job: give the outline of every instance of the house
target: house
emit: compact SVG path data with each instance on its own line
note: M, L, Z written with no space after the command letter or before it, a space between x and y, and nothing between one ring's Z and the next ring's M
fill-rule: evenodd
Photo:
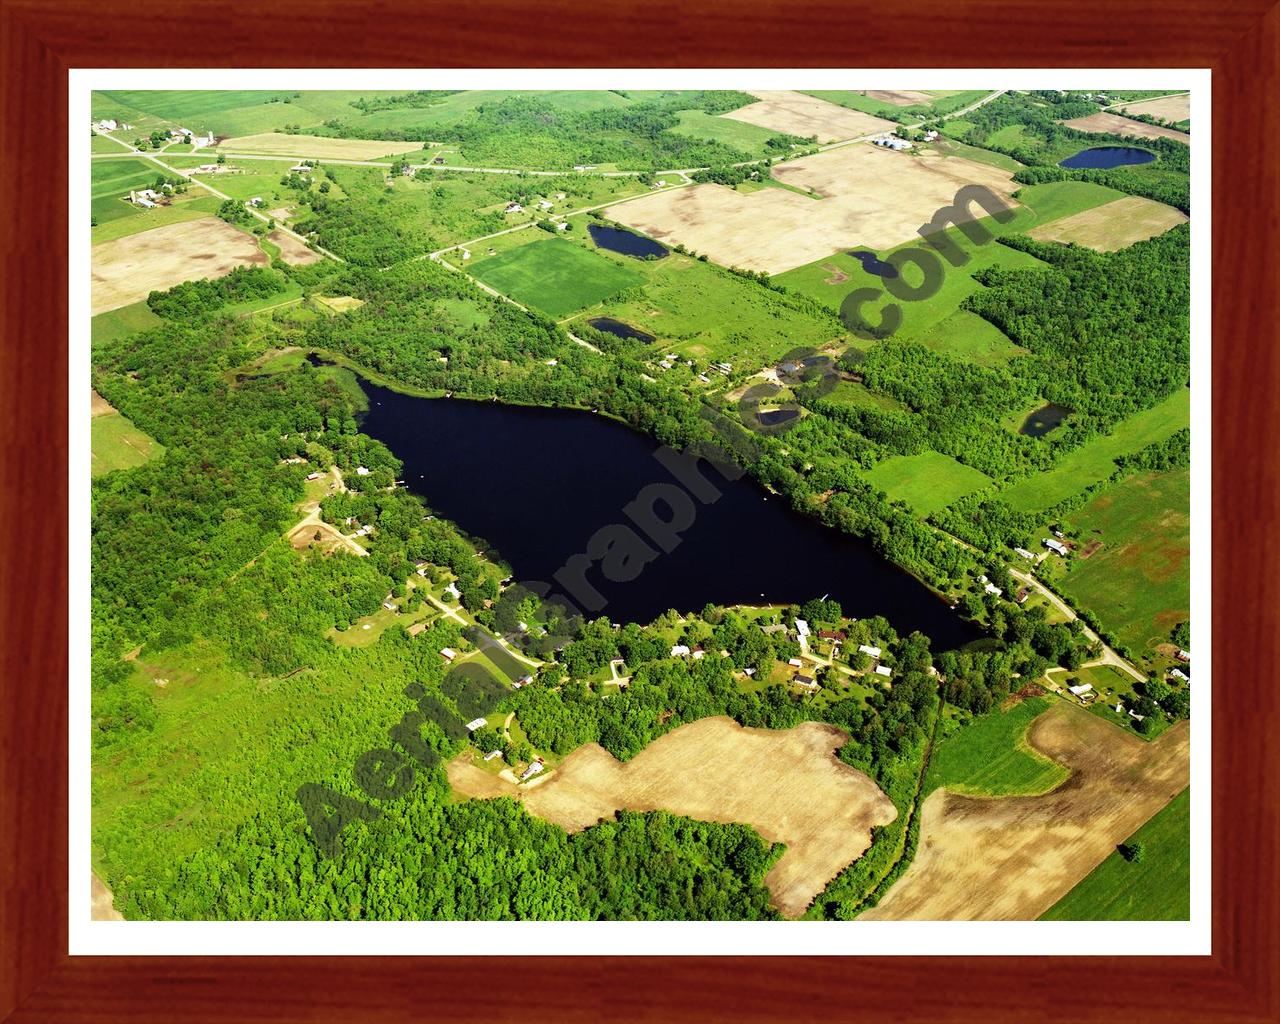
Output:
M874 670L875 674L888 678L892 676L892 669L884 665L877 665Z
M321 478L323 474L317 471L311 473L306 476L306 481L312 481Z
M444 592L448 594L455 599L461 598L460 592L455 583L451 583L446 587Z
M529 764L519 777L521 781L527 780L533 776L542 772L545 766L540 758Z
M447 647L440 650L440 653L445 660L451 662L457 657L457 652L450 648Z
M703 658L705 655L704 649L700 646L696 646L692 649L691 654L692 658L696 660Z
M1118 702L1114 709L1117 714L1123 714L1123 707L1122 703Z
M1020 547L1015 548L1016 553L1025 559L1030 560L1034 560L1035 556L1032 552Z
M462 249L461 253L463 261L471 259L471 255L470 251L466 249Z
M290 167L289 172L294 173L305 174L313 172L313 168L311 165L304 162L300 162Z
M792 658L788 660L788 665L794 667L798 668L803 667L803 662L798 658Z
M262 197L254 197L248 200L248 205L255 207L260 207L263 203Z
M699 381L706 383L710 383L709 379L704 373L700 373L698 376Z
M389 599L384 601L382 605L383 608L390 611L395 611L396 607L395 602Z
M1181 650L1181 649L1177 651L1176 655L1179 660L1185 663L1189 663L1191 659L1189 651Z
M538 204L541 209L548 210L552 209L554 204L548 200L542 199L544 200L540 200Z
M445 163L445 160L443 156L437 156L433 158L432 163L436 165L441 165Z
M820 687L814 678L809 675L799 674L795 676L793 681L800 686L810 690L815 690Z
M96 127L101 131L114 131L118 127L117 122L113 119L103 119L98 121Z
M193 149L197 149L207 147L214 145L216 140L211 131L202 136L192 136L191 141Z
M770 635L786 631L786 627L781 624L772 624L767 626L761 627L762 632L768 635Z
M690 647L686 645L673 645L670 650L670 657L674 658L681 657L686 657L690 655L691 651Z
M881 647L863 644L859 646L858 650L872 658L879 659L881 655Z
M1003 591L992 583L987 581L984 585L984 591L988 594L998 597L1002 596Z
M1043 543L1045 547L1061 556L1066 557L1069 552L1068 548L1058 540L1051 538L1046 538Z
M523 212L524 208L519 202L510 202L505 209L505 213L510 214Z
M1138 722L1142 722L1145 718L1145 716L1139 714L1131 708L1128 712L1129 717L1133 719Z
M748 677L753 677L756 672L756 668L751 667L744 669L744 675Z
M795 623L797 632L800 637L808 637L810 634L810 627L806 620L796 618Z
M1052 529L1053 536L1059 539L1065 539L1065 534L1061 530L1057 529Z
M567 198L567 194L563 192L557 192L554 198L557 200L564 200Z
M1068 687L1069 692L1078 697L1089 692L1093 689L1092 684L1088 683L1084 683L1076 686L1072 686Z
M362 466L358 466L356 470L357 476L361 476L361 477L370 475L371 471L366 467Z
M1018 604L1024 604L1028 599L1030 595L1030 589L1025 587L1019 590L1016 599Z
M566 231L569 227L568 221L560 221L555 223L556 231Z
M842 631L820 630L818 634L819 638L836 642L843 642L846 638L846 634Z
M530 674L526 674L518 679L514 685L517 689L530 684L533 682L533 676Z
M429 564L426 560L419 560L415 562L415 570L418 575L422 577L427 577Z
M503 754L500 749L495 749L485 754L483 759L487 762L499 757Z
M924 133L924 141L929 142L935 141L940 136L937 130L929 130Z
M1170 678L1176 678L1185 682L1189 682L1189 676L1179 668L1173 668L1169 674Z
M141 192L130 191L129 200L132 204L146 208L153 208L157 205L153 201ZM153 190L143 190L150 193Z
M479 717L467 723L466 727L469 732L472 732L487 725L487 721L484 717Z

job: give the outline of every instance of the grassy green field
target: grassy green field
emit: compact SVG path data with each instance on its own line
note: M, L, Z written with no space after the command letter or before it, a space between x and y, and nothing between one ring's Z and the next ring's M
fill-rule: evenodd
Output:
M735 148L754 156L764 156L768 153L764 145L768 139L777 135L776 131L724 117L711 115L701 111L680 111L678 125L671 130L677 134L697 139L716 141Z
M153 313L145 299L135 303L102 313L92 318L91 325L91 340L94 345L114 341L132 334L161 324L164 321Z
M904 408L900 402L892 397L870 390L863 383L841 380L823 400L856 408L885 410L890 411L900 410Z
M393 95L393 91L318 90L299 93L287 90L119 90L94 93L92 117L123 116L138 128L150 126L138 117L144 113L156 122L167 122L200 132L210 130L220 136L236 136L272 131L289 123L304 128L319 125L331 118L354 120L360 113L349 104L354 98Z
M196 180L206 182L214 188L234 198L245 200L259 195L269 207L273 201L283 202L292 196L280 184L281 178L296 161L291 159L269 160L236 160L230 157L227 167L239 168L233 173L223 172L196 176ZM214 161L214 157L180 157L169 161L174 167L189 171L193 168Z
M986 475L947 456L932 451L910 456L894 456L874 466L864 477L874 486L884 491L891 500L905 502L920 516L925 517L944 508L961 497L989 486L993 482Z
M135 216L141 213L142 209L127 202L128 193L132 190L151 187L158 176L164 173L155 165L141 158L125 156L119 159L98 159L91 161L91 213L99 225L111 220Z
M959 141L943 137L933 142L933 148L948 156L955 156L1014 172L1024 167L1019 162L1004 154L969 145Z
M1177 796L1126 841L1142 843L1143 859L1135 864L1128 861L1115 851L1042 916L1040 920L1060 921L1113 920L1146 921L1177 921L1190 919L1190 788Z
M987 95L990 90L928 91L935 99L929 104L920 103L908 105L899 105L868 97L861 92L848 90L827 90L823 91L806 91L804 94L877 116L891 118L896 114L933 115L944 115L948 112L966 107Z
M1135 452L1152 443L1166 438L1190 424L1190 391L1182 387L1157 405L1134 415L1120 423L1111 434L1094 438L1061 459L1054 468L1021 480L1000 492L999 498L1017 511L1034 512L1049 508L1091 485L1107 478L1115 469L1115 457Z
M113 411L104 415L94 416L91 420L91 474L96 477L115 470L132 468L162 454L164 450L162 446L137 428L119 412Z
M959 314L962 301L982 287L973 278L974 274L993 266L1009 269L1040 267L1042 263L1028 254L992 242L979 246L970 242L957 227L946 232L971 258L963 267L954 268L947 264L940 289L923 301L897 303L902 313L902 323L895 336L908 340L916 340L938 351L985 365L999 365L1021 351L996 328L977 317ZM1005 225L986 217L981 223L996 236L1023 233L1040 224L1103 204L1121 196L1115 190L1087 183L1070 181L1025 187L1018 193L1016 215ZM805 294L837 311L848 293L863 287L884 291L882 279L864 269L861 262L842 252L776 276L773 280L784 287ZM890 299L886 293L885 301L869 303L864 309L873 322ZM902 249L919 244L912 241L897 248Z
M714 265L675 253L657 261L639 261L602 252L602 256L621 266L632 265L644 280L644 294L606 303L603 312L656 336L655 349L706 362L728 362L735 368L757 368L778 359L796 346L820 347L842 333L838 325L790 304L785 298ZM588 237L575 223L575 239Z
M1067 769L1030 748L1025 740L1027 730L1034 719L1052 705L1052 698L1040 696L1022 700L1007 711L996 710L974 719L956 733L940 741L933 752L924 789L926 794L941 786L958 793L981 796L1029 795L1047 792L1061 783L1068 775Z
M1060 587L1075 605L1090 610L1135 653L1168 639L1172 626L1190 617L1189 555L1190 551L1189 470L1177 470L1165 473L1143 473L1130 476L1101 493L1070 519L1080 531L1083 544L1098 539L1104 545L1087 559L1072 558Z
M594 304L619 291L643 283L645 277L637 271L617 264L583 247L563 239L547 237L545 241L519 247L469 265L468 271L489 286L518 301L555 317L560 317Z

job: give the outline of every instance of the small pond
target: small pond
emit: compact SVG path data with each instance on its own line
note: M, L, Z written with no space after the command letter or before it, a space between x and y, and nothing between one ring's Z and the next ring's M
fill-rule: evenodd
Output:
M611 334L623 340L637 340L643 343L655 341L655 336L640 330L622 321L608 317L596 317L588 320L589 325L597 330Z
M1155 160L1155 154L1147 150L1130 147L1107 146L1087 149L1077 153L1061 161L1059 166L1071 169L1103 169L1126 165L1146 164Z
M1048 433L1060 426L1071 412L1071 410L1053 403L1049 403L1029 413L1018 433L1026 436L1039 437Z
M594 243L599 247L641 259L649 257L662 258L668 254L668 249L656 241L615 227L590 222L588 230Z
M796 418L799 414L798 410L793 408L783 408L785 409L759 410L755 414L759 422L764 425L771 426L787 422Z
M853 258L859 260L864 270L869 273L885 278L898 278L898 269L889 263L881 260L873 253L868 251L853 251L848 254Z

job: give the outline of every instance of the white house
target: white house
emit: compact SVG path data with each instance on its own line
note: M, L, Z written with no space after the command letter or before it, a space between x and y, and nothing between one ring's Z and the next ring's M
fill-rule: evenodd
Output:
M935 141L939 136L938 130L929 130L924 133L924 140L927 142Z
M1189 682L1189 676L1180 669L1175 668L1169 673L1170 677L1179 679L1185 682Z
M202 136L191 136L191 142L193 149L197 149L212 146L215 142L215 138L211 131Z
M798 675L793 679L796 684L810 690L815 690L819 688L819 685L813 677L806 675Z
M792 658L788 660L788 665L794 667L799 668L803 666L803 662L798 658Z
M524 208L519 202L511 202L505 207L505 212L509 214L523 212Z
M686 645L675 645L671 647L670 653L670 657L674 658L681 657L686 657L690 655L691 651L690 647Z
M1033 560L1035 556L1032 552L1020 547L1015 548L1016 553L1025 559L1029 560Z
M884 665L877 665L874 671L876 674L888 678L892 676L892 669Z
M543 771L544 765L540 759L529 764L519 777L521 782Z
M370 470L366 467L362 466L358 466L356 470L357 475L362 477L370 475Z
M863 644L859 646L858 650L872 658L878 659L881 655L881 647Z
M999 597L1002 596L1003 591L992 583L988 582L984 584L984 591L989 594Z
M314 170L312 166L304 162L300 162L292 166L289 170L293 173L310 173Z
M440 650L440 653L445 660L450 662L456 658L457 652L450 648L447 647Z
M798 635L802 637L808 637L810 634L810 627L806 620L796 618L795 624Z
M473 732L487 724L487 720L483 717L479 717L467 723L466 726L469 732Z
M539 206L541 209L548 210L552 209L554 204L545 199L539 201Z
M97 122L98 129L102 131L112 131L117 129L117 122L113 119L103 119Z
M499 749L488 752L484 755L484 759L486 762L494 760L496 758L501 756L502 751Z
M448 594L455 599L460 598L460 592L455 583L451 583L446 587L444 592Z
M1064 557L1068 555L1069 549L1058 540L1051 538L1046 538L1043 543L1046 548Z
M307 474L306 480L311 481L321 478L323 474L317 471Z
M1093 689L1092 684L1086 683L1080 685L1068 687L1069 691L1076 696L1080 696L1092 690Z
M1181 661L1188 663L1190 662L1191 658L1189 651L1179 649L1177 652L1177 658Z
M705 656L705 651L700 645L692 649L691 655L694 660L699 660Z

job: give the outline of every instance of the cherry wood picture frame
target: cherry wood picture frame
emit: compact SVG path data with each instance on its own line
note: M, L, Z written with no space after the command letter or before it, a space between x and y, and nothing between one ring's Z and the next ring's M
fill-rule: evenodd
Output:
M1280 892L1277 888L1277 645L1276 525L1280 363L1276 342L1280 208L1280 7L1267 0L1088 0L1058 5L1017 0L920 0L908 5L750 0L708 5L662 0L380 4L326 0L138 5L114 0L0 0L0 182L5 264L0 355L0 531L0 1019L17 1022L386 1021L789 1021L1078 1021L1247 1022L1280 1020ZM526 957L71 957L67 951L67 821L68 687L89 685L68 677L67 556L67 72L73 67L544 67L607 62L620 67L1207 67L1213 69L1213 614L1216 681L1213 698L1213 949L1209 957L1089 957L1087 949L1064 950L1061 957L624 958Z

